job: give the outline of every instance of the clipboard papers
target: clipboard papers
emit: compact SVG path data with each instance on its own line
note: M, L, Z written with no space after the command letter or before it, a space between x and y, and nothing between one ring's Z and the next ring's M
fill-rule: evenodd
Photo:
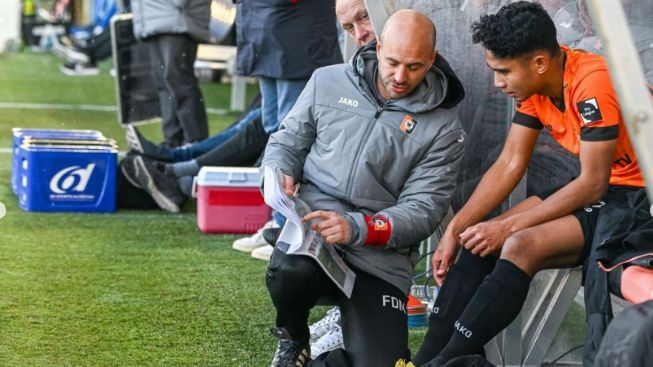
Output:
M297 197L290 197L283 191L283 175L278 168L266 166L264 170L264 199L267 205L287 218L286 222L278 238L276 246L287 254L308 256L315 259L329 277L347 297L351 296L356 275L347 265L332 245L325 243L325 239L310 228L310 222L303 221L303 217L313 211L306 203Z

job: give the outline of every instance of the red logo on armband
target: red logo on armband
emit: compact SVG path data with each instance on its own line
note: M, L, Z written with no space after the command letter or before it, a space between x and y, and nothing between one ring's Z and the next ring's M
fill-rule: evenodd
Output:
M391 226L390 222L386 217L379 215L371 216L365 216L365 219L367 226L368 233L365 241L365 245L380 247L386 245L390 238L391 234Z

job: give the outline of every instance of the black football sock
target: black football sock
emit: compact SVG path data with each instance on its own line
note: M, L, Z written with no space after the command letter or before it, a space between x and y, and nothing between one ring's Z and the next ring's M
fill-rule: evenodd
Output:
M428 330L420 349L412 360L418 366L427 362L439 354L452 336L454 323L460 316L470 300L484 279L493 269L497 260L494 256L482 257L471 254L468 250L463 249L456 263L450 267L444 283L433 306L433 312L429 315Z
M447 361L458 356L475 354L490 340L512 322L520 312L526 298L531 280L531 277L510 261L503 259L499 259L493 272L487 276L459 318L454 324L455 331L449 342L441 352L439 356Z

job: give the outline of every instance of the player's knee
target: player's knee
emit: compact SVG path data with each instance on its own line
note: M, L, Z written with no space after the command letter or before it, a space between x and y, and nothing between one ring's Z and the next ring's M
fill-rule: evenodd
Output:
M501 258L508 260L514 263L518 262L522 262L529 258L528 253L529 246L532 249L533 242L532 238L528 235L521 232L517 232L509 237L505 242L501 254Z

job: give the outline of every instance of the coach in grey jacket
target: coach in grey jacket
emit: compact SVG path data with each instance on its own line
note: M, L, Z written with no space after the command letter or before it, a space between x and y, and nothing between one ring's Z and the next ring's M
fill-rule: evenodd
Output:
M199 42L206 42L209 38L210 4L212 0L132 0L134 34L146 44L150 53L152 71L158 91L161 108L162 126L165 144L172 147L205 139L208 135L208 125L205 107L201 91L194 73L194 64Z
M326 67L315 72L279 131L271 136L263 161L264 166L279 167L286 175L286 191L291 191L295 182L301 182L299 196L315 211L305 217L320 234L339 251L358 276L350 299L341 293L312 259L285 254L276 248L267 273L267 285L277 312L275 334L280 340L272 366L301 365L308 359L308 312L318 302L336 303L341 307L345 348L321 355L312 365L391 366L399 359L409 357L405 305L419 242L433 233L446 211L454 188L465 136L454 107L464 96L462 86L443 58L435 53L435 28L427 17L415 11L403 10L392 15L386 24L379 45L373 43L360 49L349 64Z

